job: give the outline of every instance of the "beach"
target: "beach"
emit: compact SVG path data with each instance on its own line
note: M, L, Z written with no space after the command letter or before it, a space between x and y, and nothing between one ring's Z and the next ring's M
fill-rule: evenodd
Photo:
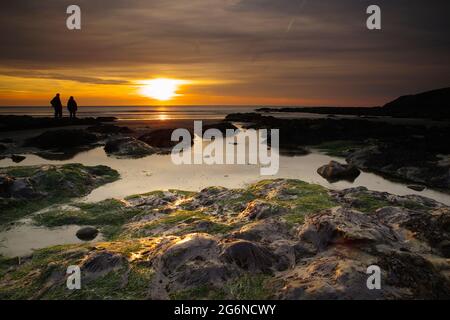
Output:
M241 232L253 225L244 215L259 215L271 228L279 223L285 224L286 232L293 226L301 226L306 218L319 210L342 206L342 210L358 210L366 213L392 206L400 208L438 212L450 204L450 193L446 190L430 187L411 187L411 183L368 170L359 170L356 179L331 181L320 174L319 167L326 164L347 162L344 150L363 147L350 141L334 141L312 144L293 153L298 148L296 144L280 145L280 167L277 175L261 176L261 164L221 165L175 165L166 145L172 131L181 127L193 131L195 121L202 120L203 126L222 127L225 119L237 119L226 126L239 130L235 135L218 138L217 143L232 145L249 130L272 126L290 129L291 124L306 121L302 126L332 125L338 123L354 126L368 123L397 126L431 124L438 133L443 123L413 119L362 119L358 117L296 114L253 114L253 108L233 108L239 113L225 114L226 108L202 113L196 108L173 112L162 111L136 112L135 108L122 108L113 119L111 111L99 107L89 111L88 117L61 126L56 122L44 120L53 127L39 127L39 118L50 115L37 109L34 114L33 129L0 132L0 141L5 141L6 151L0 162L0 170L17 180L36 181L37 176L44 178L54 171L60 176L58 184L45 185L45 194L53 200L45 201L40 200L15 211L7 210L0 233L0 255L7 259L33 257L36 252L57 246L79 248L89 245L97 247L105 246L114 252L111 241L133 246L138 245L133 241L155 241L160 237L182 236L178 241L208 242L203 233L221 237L232 231ZM95 168L108 168L114 175L94 187L80 187L82 194L72 193L73 184L82 183L72 171L89 172ZM197 134L189 151L194 157L197 150L205 150L210 143ZM119 153L109 153L108 144L123 139L133 148L118 149ZM139 140L161 134L158 139L144 140L158 145L156 150ZM83 230L94 233L90 239L80 239L78 233ZM167 293L156 290L151 294L156 298L168 299ZM64 148L65 139L75 139L73 147ZM60 183L70 188L60 197ZM82 174L89 181L96 181L99 177ZM264 238L268 241L273 237L264 231ZM274 202L268 194L279 194ZM328 129L323 128L324 138ZM238 149L232 149L235 157ZM290 239L286 234L280 237ZM290 142L284 138L283 143ZM280 184L283 191L278 190Z

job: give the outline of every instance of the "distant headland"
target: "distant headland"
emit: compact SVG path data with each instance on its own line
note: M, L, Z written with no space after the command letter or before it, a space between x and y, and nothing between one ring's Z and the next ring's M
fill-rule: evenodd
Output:
M368 116L387 116L409 118L421 118L444 119L450 119L450 87L429 91L417 94L402 96L388 103L381 107L357 107L353 108L345 107L297 107L275 108L261 108L256 110L262 112L295 112L325 114L345 115Z

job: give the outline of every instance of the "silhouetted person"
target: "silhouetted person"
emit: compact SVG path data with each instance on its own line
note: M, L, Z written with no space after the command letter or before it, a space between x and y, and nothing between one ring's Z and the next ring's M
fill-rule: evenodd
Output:
M75 99L71 96L68 101L67 105L69 113L70 113L70 117L71 119L75 119L76 117L76 113L78 108Z
M60 98L60 94L58 93L50 102L53 108L54 108L54 112L55 118L62 118L62 104Z

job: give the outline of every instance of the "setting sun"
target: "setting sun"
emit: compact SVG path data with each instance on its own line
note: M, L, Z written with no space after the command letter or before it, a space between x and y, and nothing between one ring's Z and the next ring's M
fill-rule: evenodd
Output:
M182 80L171 79L160 78L141 82L143 85L141 88L140 93L145 96L158 100L163 101L167 101L173 98L178 95L177 92L181 84L186 82Z

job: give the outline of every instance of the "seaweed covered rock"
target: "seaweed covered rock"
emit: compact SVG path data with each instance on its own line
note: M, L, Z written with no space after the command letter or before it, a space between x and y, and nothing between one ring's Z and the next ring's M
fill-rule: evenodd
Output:
M140 158L148 156L156 153L156 150L147 144L132 137L119 137L115 138L112 138L108 140L104 148L107 154L119 157Z
M118 172L106 166L100 166L90 167L79 164L67 164L65 165L50 165L0 168L0 173L1 181L0 206L1 211L0 218L1 222L25 215L31 212L36 211L50 204L64 201L73 198L85 196L94 189L104 184L117 180L119 176Z
M167 149L172 148L178 144L180 142L176 141L172 141L172 133L177 129L173 128L175 129L159 129L143 135L139 137L139 141L140 140L144 142L150 146L157 148ZM193 138L192 140L191 138L192 142L193 144Z
M450 299L450 267L448 261L450 245L450 208L433 200L416 195L400 196L358 188L334 191L296 180L277 179L261 181L246 188L233 190L217 187L206 188L200 192L158 191L130 197L122 201L110 200L96 204L70 204L80 210L68 209L62 214L58 206L52 211L38 214L53 227L82 221L84 225L96 225L102 232L115 229L114 241L43 249L37 251L19 265L12 259L0 263L0 298L68 298L73 293L60 290L60 285L52 279L61 279L61 273L70 265L79 265L85 274L89 290L82 290L76 293L79 299L104 298L197 299ZM380 267L382 290L370 290L367 285L369 267Z
M86 280L91 281L101 277L111 272L122 268L126 260L119 254L106 251L99 252L94 252L84 259L80 267L83 275L83 279Z
M450 187L450 164L440 161L436 154L432 154L429 149L439 147L433 147L431 142L424 140L418 140L416 141L406 141L386 143L379 145L363 147L350 153L346 159L349 163L362 169L380 173L384 175L396 177L415 184L412 185L414 190L424 190L423 186L447 189L447 191Z
M11 196L11 188L14 182L14 178L10 176L6 175L0 175L0 197L6 198Z
M240 213L240 216L248 218L250 220L259 220L282 214L287 212L286 208L279 206L266 202L256 200L249 203L244 211Z

